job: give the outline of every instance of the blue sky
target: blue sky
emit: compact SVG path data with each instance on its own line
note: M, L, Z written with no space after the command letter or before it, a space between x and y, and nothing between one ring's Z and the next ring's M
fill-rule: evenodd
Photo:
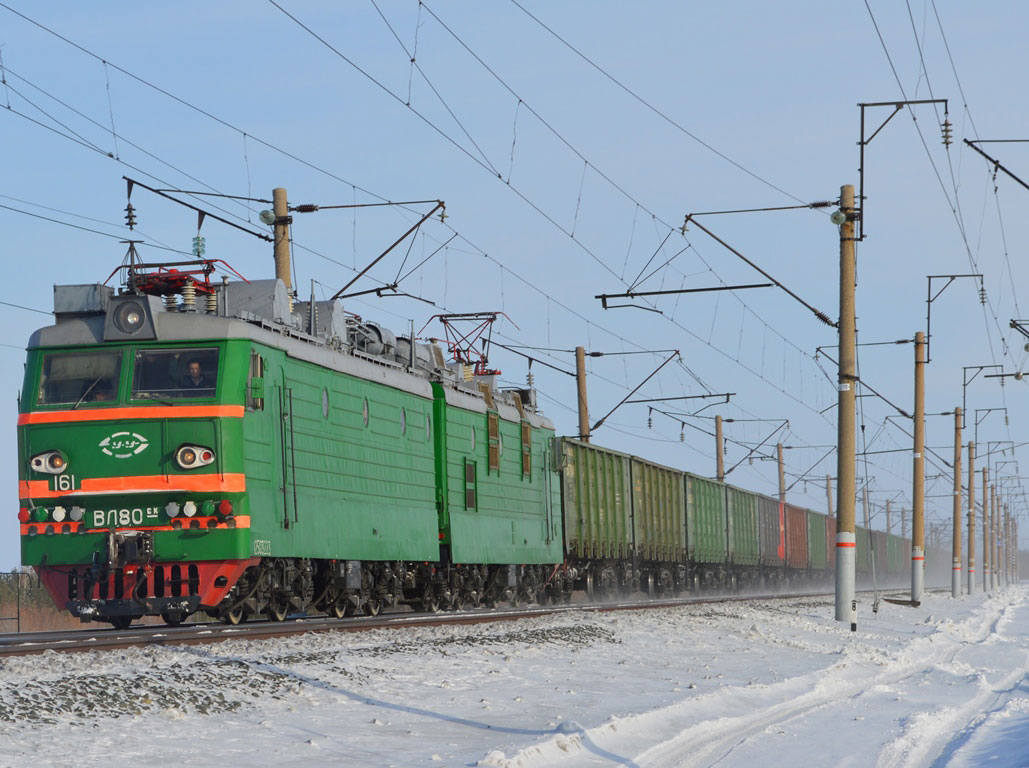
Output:
M7 287L0 289L6 332L0 395L10 405L0 419L0 481L12 502L0 528L0 570L17 565L15 401L30 332L47 321L54 283L101 282L122 261L124 174L156 186L270 198L272 187L287 187L291 203L338 204L442 198L448 209L353 288L375 288L406 272L456 234L456 238L401 283L401 289L436 304L399 297L347 301L347 309L399 331L422 327L434 313L503 310L493 337L542 361L571 371L574 357L567 350L644 353L590 358L589 409L595 422L678 348L682 361L667 365L636 397L735 393L730 403L691 416L650 413L645 405L624 405L595 433L596 442L709 476L715 472L711 416L735 419L726 426L732 483L772 495L778 491L774 443L785 444L789 501L824 509L825 476L835 475L835 366L815 349L836 343L835 331L777 288L655 298L650 307L606 310L592 297L627 291L764 283L763 278L703 232L678 230L686 213L780 206L836 199L841 185L858 183L859 102L947 98L955 143L940 144L941 110L928 105L898 113L866 148L865 241L858 246L860 342L907 340L926 326L927 275L983 273L988 304L981 305L975 280L958 279L932 303L932 361L927 372L927 413L942 413L961 403L964 366L999 365L1011 373L1027 366L1024 340L1007 327L1022 316L1025 233L1018 223L1029 191L998 175L962 139L1028 139L1021 74L1029 7L1017 2L183 2L176 5L9 1L0 6L0 43L7 87L0 89L0 216ZM707 216L705 226L818 309L838 317L838 230L827 219L831 208ZM426 206L296 214L296 285L332 295L415 221ZM869 396L861 400L873 527L885 528L884 503L911 508L910 420ZM968 409L979 409L978 440L1008 490L1018 488L1029 387L1012 379L979 378L967 386ZM861 348L861 377L899 407L911 411L913 345ZM189 251L196 215L137 188L132 198L146 243ZM928 523L949 526L953 417L929 416ZM226 260L248 278L273 274L270 249L263 242L210 220L203 226L208 256ZM576 431L574 380L539 364L532 368L541 404L562 434ZM1029 148L1024 143L983 144L1007 169L1029 178ZM526 359L495 347L489 359L509 385L524 385ZM265 205L215 204L258 229L256 213ZM687 413L715 400L657 404L663 411ZM865 116L870 134L892 111L870 108ZM12 211L11 208L106 233L109 237ZM746 459L749 451L788 418L790 424ZM178 255L143 246L147 259Z

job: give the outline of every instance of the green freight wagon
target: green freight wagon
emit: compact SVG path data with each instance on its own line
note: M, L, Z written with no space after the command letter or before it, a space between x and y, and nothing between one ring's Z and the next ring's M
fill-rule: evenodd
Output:
M642 588L653 593L671 592L679 588L685 576L685 511L682 472L576 439L562 437L554 440L554 454L559 457L561 500L563 512L566 565L576 576L576 584L591 596L601 597Z
M874 558L876 577L878 583L884 583L888 569L888 550L887 537L884 531L873 530L871 533L872 544L874 551Z
M631 494L630 487L630 457L625 454L570 438L556 438L554 452L558 458L566 556L579 561L604 561L629 558L632 546Z
M835 569L836 565L836 535L837 531L836 524L836 517L832 515L827 516L826 529L827 565L829 569Z
M727 584L728 579L727 563L729 558L725 487L722 483L686 472L687 544L690 564L692 568L691 580L695 587L708 587Z
M887 538L887 551L889 583L903 583L903 576L909 576L909 553L906 549L906 540L895 534L889 534Z
M826 515L808 510L808 529L809 567L814 573L814 578L821 580L828 567L826 524Z
M857 524L855 528L856 541L855 566L856 573L861 574L870 574L870 568L869 533L867 529Z
M644 591L651 595L672 594L683 586L685 580L686 528L686 514L684 472L637 458L631 457L630 468L633 491L631 509L633 524L633 537L637 571Z
M758 496L750 492L727 485L725 489L727 502L729 541L730 586L733 590L752 587L760 582L760 546L758 516Z

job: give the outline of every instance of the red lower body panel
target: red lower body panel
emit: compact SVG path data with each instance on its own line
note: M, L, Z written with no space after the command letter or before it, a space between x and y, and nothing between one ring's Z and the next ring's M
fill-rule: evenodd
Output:
M194 598L190 602L206 607L217 606L247 568L259 564L260 557L241 560L223 560L186 563L152 563L144 565L128 565L121 569L109 569L98 577L91 566L36 566L35 570L58 607L68 607L71 602L103 603L109 601L128 601L137 605L144 614L161 612L154 607L169 598Z

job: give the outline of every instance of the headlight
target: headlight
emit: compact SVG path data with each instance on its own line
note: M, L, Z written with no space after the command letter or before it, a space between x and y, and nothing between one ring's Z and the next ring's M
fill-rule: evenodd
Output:
M146 316L144 308L140 303L133 301L126 301L119 306L115 311L113 317L114 323L118 330L125 334L133 334L140 330L144 323Z
M67 468L67 461L61 453L57 451L49 451L36 455L30 459L30 465L33 470L54 475L63 473Z
M192 445L183 445L178 448L175 455L176 461L181 468L188 469L209 465L215 460L215 453L210 449L205 447Z

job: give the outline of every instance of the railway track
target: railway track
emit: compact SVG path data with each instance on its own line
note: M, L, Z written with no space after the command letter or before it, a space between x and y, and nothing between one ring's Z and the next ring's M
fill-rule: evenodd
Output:
M34 633L0 634L0 657L39 654L49 651L64 652L81 652L95 650L111 650L150 645L184 645L214 643L235 639L264 639L333 631L358 632L371 630L500 622L574 612L602 612L638 610L748 601L777 601L833 596L831 591L772 595L728 595L652 600L632 600L597 603L576 603L503 610L477 609L443 613L386 612L374 617L348 617L341 619L322 617L298 617L281 622L261 621L233 626L211 623L184 624L179 626L140 626L119 630L98 625L84 629ZM880 594L899 593L899 590L881 590Z

